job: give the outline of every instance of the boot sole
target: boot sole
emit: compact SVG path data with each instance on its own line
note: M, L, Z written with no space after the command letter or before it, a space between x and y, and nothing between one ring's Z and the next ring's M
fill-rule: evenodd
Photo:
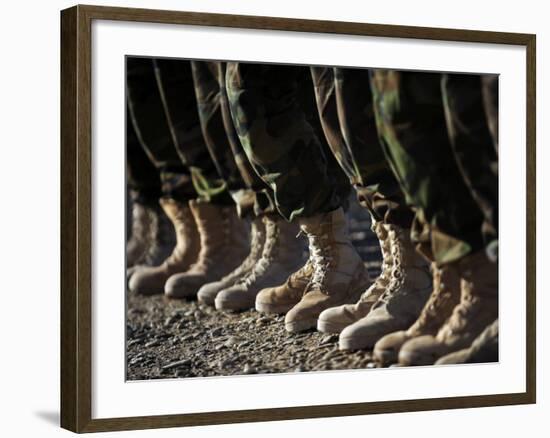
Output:
M325 320L318 319L317 324L317 330L323 333L332 334L338 334L342 332L342 330L350 324L346 324L344 325L327 321Z
M403 366L421 366L432 365L438 360L440 356L434 354L427 357L423 355L416 354L412 352L406 352L404 351L399 353L399 364Z
M373 342L371 346L367 343L358 341L358 340L350 337L348 338L342 338L340 335L339 342L339 350L356 350L373 349L374 344Z
M317 322L317 317L312 319L306 319L297 321L289 322L285 322L285 328L287 332L293 333L297 333L309 330L309 329L316 328Z
M377 349L375 348L373 352L373 358L379 361L385 365L394 364L398 363L398 358L399 350L391 349Z
M242 304L236 303L233 301L223 301L216 299L215 302L215 306L216 310L225 311L240 311L252 309L254 308L254 303L250 303Z
M266 314L286 314L296 303L289 305L274 305L266 303L260 303L256 302L255 307L256 311Z
M211 297L206 298L200 294L197 294L197 301L201 304L207 305L213 307L215 307L215 298L209 298Z

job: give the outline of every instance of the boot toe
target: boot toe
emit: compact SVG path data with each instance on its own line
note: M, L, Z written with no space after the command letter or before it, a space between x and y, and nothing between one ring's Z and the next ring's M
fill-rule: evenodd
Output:
M255 308L259 313L274 314L286 314L300 299L293 300L283 294L279 293L279 287L274 288L266 288L261 290L256 297L255 304Z
M190 298L195 297L199 289L204 282L204 276L190 273L183 273L171 276L165 283L164 290L165 295L171 298Z
M346 327L340 334L339 339L339 348L342 350L372 349L378 340L385 335L400 328L396 326L394 319L382 316L376 317L369 315Z
M434 336L428 335L424 335L405 342L400 351L398 356L399 364L409 366L432 365L442 354L440 345L437 341Z
M241 285L235 285L219 292L215 299L215 306L217 310L228 311L236 311L254 308L254 300L255 296L251 296L245 287Z
M162 294L166 277L160 272L158 272L154 269L143 267L144 268L137 269L131 277L128 283L129 290L134 293L144 295L149 295Z
M384 336L377 341L374 347L373 355L375 359L385 364L392 364L397 362L398 358L398 353L402 346L410 337L408 336L406 331L402 330L403 331L394 332Z
M297 333L305 331L317 327L318 314L310 311L308 308L300 306L300 303L298 303L286 314L285 319L285 328L288 332L293 333Z
M319 315L317 323L317 328L320 332L334 334L339 334L348 326L354 323L357 319L352 318L347 310L350 305L342 305L335 307L329 308L325 310Z
M467 363L470 356L470 349L466 348L446 355L438 359L435 363L435 365L463 364Z
M212 306L214 306L216 297L223 288L225 283L221 281L215 281L217 282L208 283L200 287L197 293L197 297L199 302Z

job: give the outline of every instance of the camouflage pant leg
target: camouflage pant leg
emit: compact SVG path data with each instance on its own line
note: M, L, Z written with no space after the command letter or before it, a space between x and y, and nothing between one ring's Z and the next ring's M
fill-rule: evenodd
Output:
M191 61L192 70L202 131L211 156L218 172L226 183L241 216L253 213L256 200L255 192L265 189L266 185L253 170L243 150L234 128L229 109L225 86L226 65L222 62L212 61Z
M354 177L359 197L370 210L376 219L406 228L410 228L413 218L413 214L410 208L406 205L403 193L388 163L378 137L368 69L334 68L336 99L342 134L347 147L345 152L341 152L342 160L348 160L354 171Z
M228 63L226 80L231 112L240 141L255 171L272 188L277 209L288 221L300 217L306 217L337 209L345 203L347 196L343 196L340 181L335 179L335 174L329 166L321 141L311 121L311 111L301 105L301 92L305 85L299 82L310 72L304 67L260 64ZM312 85L310 81L307 86L312 93ZM314 100L310 103L314 110Z
M484 216L482 230L487 245L497 241L498 235L498 160L490 129L485 112L482 85L483 76L459 74L444 74L442 78L442 89L448 130L452 146L458 166L467 185ZM491 79L497 76L488 75ZM498 96L498 81L496 93Z
M181 200L194 199L196 195L191 179L189 171L183 164L175 147L174 140L171 134L170 127L164 111L151 58L127 57L126 72L127 100L129 116L126 122L132 126L140 145L156 168L160 176L163 195L173 197ZM127 127L127 131L131 128Z
M416 216L412 237L420 244L418 248L440 264L453 262L470 253L483 249L483 240L480 231L483 217L460 173L450 143L446 127L441 91L441 75L429 73L403 72L388 70L372 70L371 80L376 119L382 145L409 204L416 208Z
M139 142L132 123L130 121L130 116L127 108L126 121L126 154L127 182L133 201L147 205L158 205L158 199L162 196L160 176L158 170L154 165Z
M499 89L499 80L497 75L492 75L488 74L482 76L481 80L482 84L482 90L483 102L489 128L493 141L495 149L498 155L498 111Z
M233 204L226 182L218 172L204 139L200 121L194 84L190 61L158 58L154 60L155 72L165 112L170 123L172 132L178 153L183 162L190 170L193 185L199 196L199 200L220 204Z

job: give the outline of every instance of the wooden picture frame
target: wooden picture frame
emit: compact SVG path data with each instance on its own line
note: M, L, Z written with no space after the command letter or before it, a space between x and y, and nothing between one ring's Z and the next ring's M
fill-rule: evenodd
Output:
M535 403L536 399L536 240L536 177L535 134L536 82L535 73L536 35L526 34L341 22L265 17L88 6L79 5L61 12L61 426L75 432L88 432L279 420L386 413ZM289 31L386 37L485 43L524 46L526 50L526 88L527 200L527 253L526 391L522 393L344 404L168 415L92 419L92 344L91 249L92 209L91 108L92 104L91 83L91 27L93 20L108 20Z

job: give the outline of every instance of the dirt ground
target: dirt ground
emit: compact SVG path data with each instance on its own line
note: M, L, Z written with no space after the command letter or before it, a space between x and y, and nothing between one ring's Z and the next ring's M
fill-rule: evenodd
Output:
M239 313L223 313L195 301L169 300L162 296L144 297L127 293L127 380L133 380L266 373L280 373L377 367L369 351L343 352L338 350L338 337L313 331L300 334L290 334L285 331L283 322L284 316L263 315L251 310ZM372 276L378 275L381 262L377 240L370 230L370 220L365 210L353 202L351 209L351 231L354 244L363 258Z

